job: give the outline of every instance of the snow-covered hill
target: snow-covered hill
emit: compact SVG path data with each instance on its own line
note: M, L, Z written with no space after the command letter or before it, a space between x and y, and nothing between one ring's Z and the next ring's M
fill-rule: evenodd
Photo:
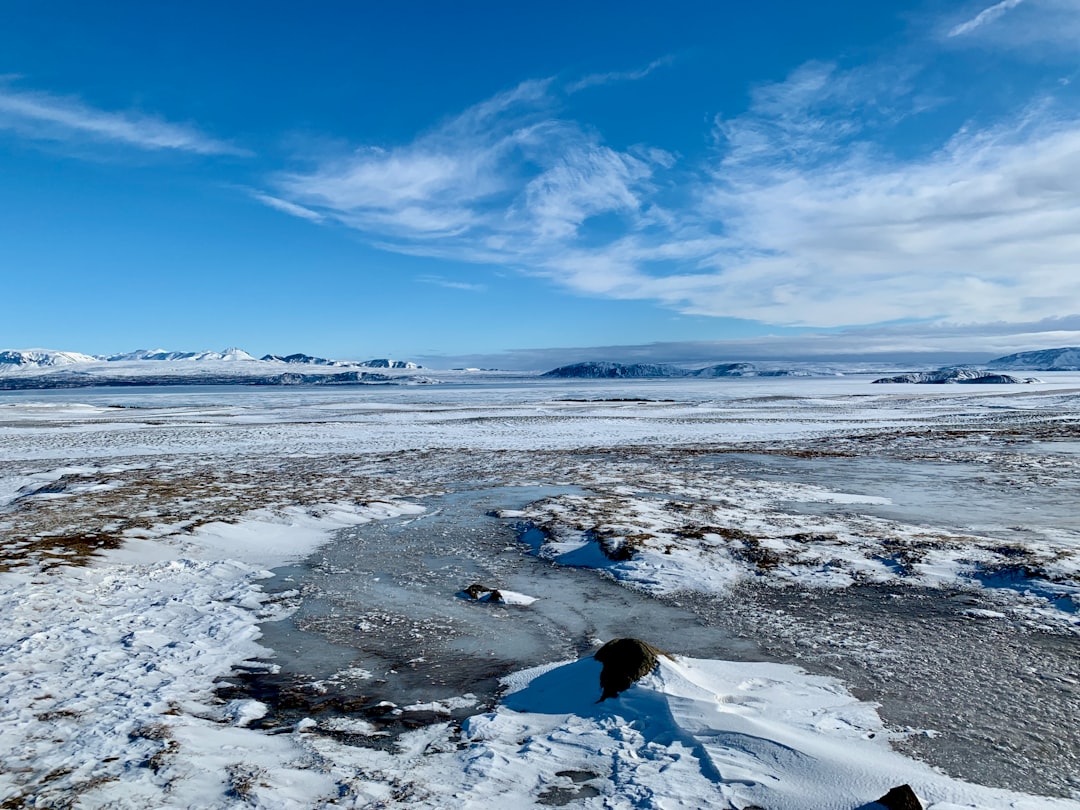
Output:
M94 362L98 359L89 355L73 352L39 349L25 349L21 350L0 350L0 366L35 367L40 368L66 366L82 363Z
M989 373L981 369L965 366L947 367L928 372L911 372L895 376L879 378L872 382L880 384L894 383L935 384L951 384L955 383L978 384L1014 384L1035 383L1040 381L1033 378L1026 378L1022 379L1005 374Z
M807 372L784 369L774 370L763 370L751 363L737 362L717 364L698 369L687 369L668 364L653 364L643 363L627 364L605 361L588 361L564 366L548 371L541 376L559 378L614 379L629 378L732 377L745 377L808 376Z
M139 360L166 361L188 360L193 361L215 360L234 361L252 361L256 358L244 350L235 347L231 347L219 352L210 351L194 352L168 351L163 349L147 350L142 349L131 352L111 355L103 358L94 358L113 362Z
M987 364L989 368L1012 370L1060 371L1073 371L1080 370L1080 347L1064 347L1051 349L1016 353L994 359Z

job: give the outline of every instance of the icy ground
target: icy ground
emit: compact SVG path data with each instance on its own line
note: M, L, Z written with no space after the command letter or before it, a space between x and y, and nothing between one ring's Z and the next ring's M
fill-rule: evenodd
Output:
M1037 389L881 390L859 379L529 384L395 391L117 391L37 392L0 397L0 696L0 804L6 807L458 807L505 806L857 808L906 781L934 808L1080 808L1077 668L1080 535L1070 516L1080 465L1080 376L1050 375ZM346 528L421 514L429 497L449 490L526 485L575 488L502 515L534 533L536 556L557 564L587 567L658 599L683 601L720 622L711 600L755 593L730 621L787 663L721 662L677 656L617 700L596 704L595 664L587 658L508 676L505 697L466 720L429 723L389 741L366 716L314 718L275 728L262 721L275 709L253 699L221 699L222 682L272 667L272 652L259 645L259 623L294 611L301 594L263 590L268 569L304 559ZM926 649L939 637L998 639L1002 677L988 687L994 701L1010 701L1009 675L1018 701L1038 707L1008 735L991 722L982 744L996 759L994 788L958 780L965 764L912 739L943 740L999 710L975 694L956 695L970 706L919 729L887 728L874 709L891 680L911 682L920 652L900 648L886 631L911 619L888 611L922 598L934 609L917 617ZM957 507L920 512L865 477L850 488L831 474L852 459L930 468ZM948 665L983 672L985 653L952 645ZM396 712L470 706L465 689ZM1023 658L1023 648L1062 652L1041 668ZM889 740L953 772L951 777L889 748ZM847 683L823 675L832 659Z

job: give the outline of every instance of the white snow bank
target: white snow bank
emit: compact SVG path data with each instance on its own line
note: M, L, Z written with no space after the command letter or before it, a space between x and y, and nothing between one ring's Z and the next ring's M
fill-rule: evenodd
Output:
M0 613L6 617L0 632L0 657L6 663L0 676L0 801L32 795L40 806L57 806L84 792L102 797L79 805L89 807L212 806L226 788L228 767L270 758L276 766L296 771L289 777L312 786L322 778L298 765L286 765L298 754L290 745L225 724L244 725L260 713L259 704L214 706L211 686L240 662L267 652L256 643L258 614L250 609L266 599L255 583L258 573L237 562L174 560L150 565L69 569L45 575L7 574L0 577ZM250 760L243 741L258 756ZM196 780L184 776L187 772L203 774Z
M375 501L363 504L340 504L253 511L238 523L211 523L185 534L176 527L160 527L104 556L92 567L0 574L0 661L0 707L0 802L25 801L28 806L66 806L78 795L80 807L235 807L237 797L261 785L271 788L274 808L314 807L313 796L337 796L338 786L300 742L243 728L267 710L255 700L222 704L214 698L213 687L239 664L270 654L258 644L258 621L280 614L256 582L268 574L260 568L305 556L340 527L424 510L415 504Z
M909 783L932 810L951 808L1080 808L1078 802L1034 797L959 782L889 749L887 734L873 706L855 699L834 679L814 676L788 665L663 658L657 670L615 699L598 704L600 665L591 658L526 671L507 678L508 693L494 712L469 719L464 730L471 747L463 755L465 772L473 781L463 807L534 806L545 785L572 791L589 784L597 794L575 807L765 807L771 810L851 810L869 803L897 785Z
M372 521L422 513L425 508L412 503L395 501L371 501L364 503L338 503L251 510L235 522L213 521L192 528L185 525L161 524L149 529L132 530L124 534L127 540L153 539L158 547L163 543L179 545L183 555L203 559L217 559L226 558L269 567L274 567L304 558L329 539L336 530ZM146 553L157 553L153 547L146 548L135 543L130 548L113 553L108 559L132 559L142 553L139 549L144 548Z

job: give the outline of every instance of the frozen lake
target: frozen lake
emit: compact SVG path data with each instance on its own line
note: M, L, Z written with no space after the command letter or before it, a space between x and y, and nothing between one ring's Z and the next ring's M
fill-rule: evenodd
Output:
M397 784L461 749L463 729L498 706L499 678L528 666L579 658L614 636L633 635L691 659L798 664L877 704L897 747L970 782L1066 799L1079 795L1080 525L1073 507L1080 492L1080 376L1060 375L1043 386L877 386L866 378L636 381L537 381L351 389L94 389L0 393L0 605L11 618L2 641L9 668L0 679L9 714L2 721L0 794L48 803L79 794L87 806L108 806L120 790L146 789L147 803L166 805L162 784L191 785L203 799L230 782L215 753L227 744L264 769L264 781L313 779L318 768L291 765L335 745L334 761L361 763L333 784ZM528 605L476 603L459 595L473 582L537 600ZM419 733L435 759L400 760ZM439 779L455 785L471 771L442 764ZM621 790L614 776L595 791L609 797ZM1046 799L1023 807L1073 807Z

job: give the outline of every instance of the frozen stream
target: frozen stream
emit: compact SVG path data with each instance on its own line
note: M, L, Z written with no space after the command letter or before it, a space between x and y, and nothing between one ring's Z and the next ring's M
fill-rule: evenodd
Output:
M702 657L760 660L753 645L681 607L657 602L587 571L553 565L537 560L509 522L485 515L490 510L520 507L531 500L571 491L565 488L517 487L453 493L425 501L428 511L418 517L367 524L340 532L335 540L302 565L281 569L267 587L273 590L301 589L302 602L291 619L264 624L264 643L275 651L274 663L282 668L276 676L252 675L249 684L288 718L290 706L300 712L359 713L388 731L433 719L431 710L393 711L384 701L406 707L472 693L475 705L451 705L456 715L470 715L493 700L500 676L529 666L579 657L610 638L631 635L650 639L672 652ZM530 606L477 603L459 596L473 582L538 599Z

